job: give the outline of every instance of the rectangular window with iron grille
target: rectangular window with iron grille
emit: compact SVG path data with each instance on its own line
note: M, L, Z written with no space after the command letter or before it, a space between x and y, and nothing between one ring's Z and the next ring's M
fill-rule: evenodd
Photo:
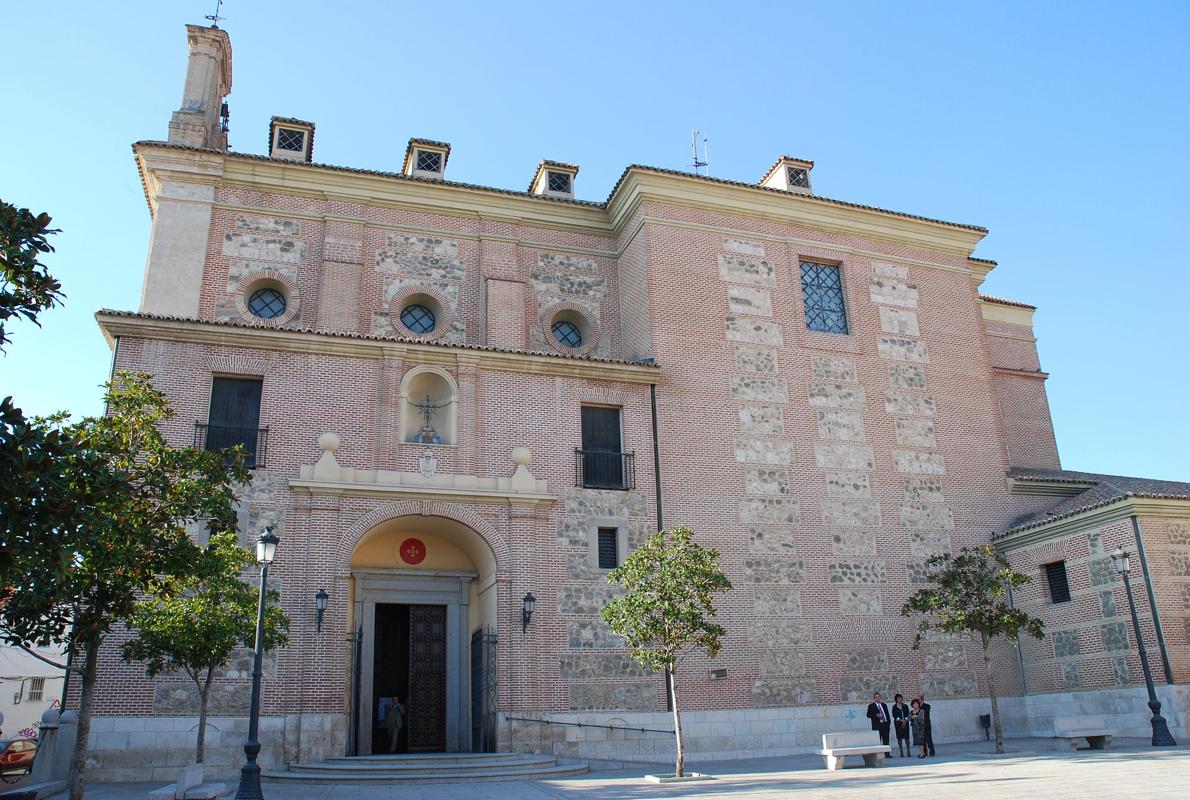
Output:
M844 300L841 272L840 266L806 261L800 263L806 325L809 330L846 335L849 331Z
M207 424L196 423L195 445L209 451L219 451L240 445L245 453L245 466L251 468L264 467L268 428L260 426L260 410L263 381L258 378L243 378L215 377L212 382L211 398Z
M548 171L548 187L550 191L561 193L571 193L571 177L568 173L561 172Z
M416 150L415 168L419 171L438 173L442 171L442 155L440 152L427 150Z
M45 677L34 677L30 679L28 698L29 702L39 702L43 700L44 695L45 681Z
M1071 598L1065 561L1060 561L1043 565L1046 575L1051 600L1054 604L1069 602Z
M804 168L794 167L787 167L787 173L788 183L790 187L807 188L809 185L808 171Z
M305 132L300 130L285 128L277 128L277 148L283 150L294 152L303 152L304 148Z
M618 528L601 528L597 529L598 540L597 544L598 552L598 568L602 570L611 570L619 566Z

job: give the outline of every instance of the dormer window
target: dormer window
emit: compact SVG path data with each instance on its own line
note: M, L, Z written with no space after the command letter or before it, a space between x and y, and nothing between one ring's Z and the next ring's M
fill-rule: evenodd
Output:
M415 158L415 170L425 172L442 173L442 153L435 151L417 150Z
M759 182L762 187L800 194L811 194L812 190L810 173L814 165L812 161L782 155L773 165Z
M570 194L572 193L571 182L571 177L568 173L553 171L547 171L549 191Z
M305 145L305 132L299 130L284 128L278 128L276 145L277 149L300 153L304 151Z
M579 169L577 165L547 160L543 160L539 165L530 184L529 191L535 195L572 199L574 191L574 180Z
M287 118L273 117L270 123L270 158L310 163L312 155L312 142L314 131L313 123Z
M408 176L439 180L443 179L446 165L450 150L450 145L446 143L414 138L410 139L406 152L403 173Z

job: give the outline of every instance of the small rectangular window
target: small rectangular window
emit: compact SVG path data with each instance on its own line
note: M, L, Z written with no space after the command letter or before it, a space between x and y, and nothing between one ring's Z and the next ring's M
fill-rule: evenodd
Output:
M833 265L802 261L800 265L805 317L807 328L812 331L840 334L845 334L849 332L845 308L840 267Z
M598 568L610 570L619 566L618 555L618 530L614 528L598 528Z
M45 683L45 677L35 677L30 679L30 682L28 698L30 702L39 702L43 700Z
M197 443L207 450L216 451L242 444L246 452L246 467L264 466L264 437L268 431L259 425L262 388L262 379L252 379L215 377L213 381L208 421L206 425L201 427L202 441Z
M442 154L436 151L422 150L416 150L415 170L419 171L436 173L442 171Z
M809 186L808 170L797 167L788 167L787 177L789 186L794 187L805 188Z
M285 128L277 128L277 148L288 151L297 152L303 152L304 148L305 131Z
M548 187L550 191L561 193L570 193L571 187L570 175L566 173L560 172L548 171Z
M1043 565L1046 575L1052 604L1069 602L1071 599L1066 568L1064 560Z

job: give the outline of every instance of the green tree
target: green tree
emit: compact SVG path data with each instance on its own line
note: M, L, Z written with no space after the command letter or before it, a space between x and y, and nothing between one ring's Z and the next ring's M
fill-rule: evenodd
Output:
M684 750L676 682L676 667L684 651L691 649L701 650L710 658L719 652L726 629L710 620L717 615L712 601L715 593L729 590L733 587L718 565L719 551L702 547L693 541L693 530L680 526L653 534L617 568L609 574L608 581L625 589L624 594L607 603L601 613L611 630L625 639L634 658L647 670L664 672L671 700L676 748L675 777L684 775Z
M48 228L52 218L46 213L36 214L0 200L0 298L0 351L10 341L6 326L13 317L23 318L38 324L37 315L43 310L58 304L62 296L60 283L52 277L39 259L42 254L52 253L54 249L48 242L48 236L60 231Z
M242 572L254 563L254 555L239 545L233 531L213 533L194 574L176 579L171 592L137 602L127 624L137 637L121 646L125 660L146 662L146 674L151 678L163 672L181 670L193 680L199 692L200 708L195 762L203 763L205 751L205 734L210 694L218 670L226 667L237 647L254 645L258 597L257 591L242 579ZM263 647L268 651L287 644L288 620L276 603L278 593L270 589L268 595L275 602L266 610Z
M927 563L931 585L916 592L903 606L902 615L919 617L913 647L917 649L926 633L932 630L971 638L981 645L990 699L997 753L1004 753L1003 732L991 666L990 647L995 639L1002 637L1015 644L1023 633L1042 639L1044 623L1006 601L1010 591L1031 581L1031 577L1012 569L1006 558L988 545L976 548L963 548L958 555L946 554L934 556Z
M61 495L42 516L46 529L37 537L16 538L6 542L16 580L0 588L0 633L7 642L26 646L64 640L80 662L76 665L81 676L78 739L71 762L70 799L82 800L85 760L99 649L112 627L132 614L141 596L173 592L179 577L191 574L202 553L187 535L187 525L198 520L227 521L233 519L234 487L249 477L239 461L191 447L172 448L161 430L173 414L163 394L153 387L148 374L120 372L107 390L108 415L71 422L62 416L32 422L45 437L56 436L68 445L50 460L53 490Z
M21 577L12 573L11 551L16 540L41 540L48 529L46 522L62 510L60 459L73 444L54 427L27 418L10 396L0 400L0 536L0 585L10 584ZM40 261L41 255L54 252L47 238L58 231L49 228L51 218L46 214L36 214L0 200L0 353L10 341L7 325L14 318L23 318L36 323L39 312L61 303L60 286Z

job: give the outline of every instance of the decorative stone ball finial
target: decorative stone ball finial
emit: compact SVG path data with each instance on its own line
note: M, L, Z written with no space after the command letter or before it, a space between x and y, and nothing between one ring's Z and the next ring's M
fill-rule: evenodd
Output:
M514 464L518 466L527 466L531 460L531 452L529 448L521 446L513 448L511 452L511 459Z
M325 452L333 452L337 450L341 443L340 437L335 432L325 432L318 438L318 445L321 450Z

